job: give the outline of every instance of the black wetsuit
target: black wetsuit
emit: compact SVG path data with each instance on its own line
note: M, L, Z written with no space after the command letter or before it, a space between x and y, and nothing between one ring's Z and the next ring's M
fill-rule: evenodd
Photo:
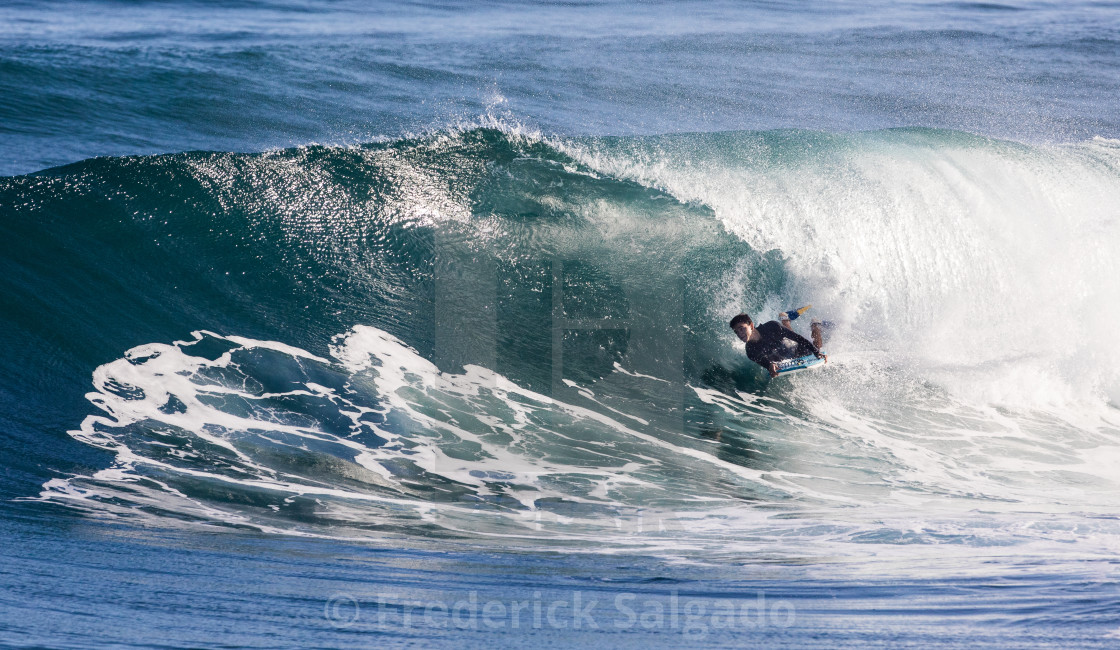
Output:
M757 341L747 341L746 346L746 353L750 359L769 371L771 363L778 362L811 354L819 355L820 351L812 342L800 335L785 328L778 321L771 321L758 326L756 330L762 338Z

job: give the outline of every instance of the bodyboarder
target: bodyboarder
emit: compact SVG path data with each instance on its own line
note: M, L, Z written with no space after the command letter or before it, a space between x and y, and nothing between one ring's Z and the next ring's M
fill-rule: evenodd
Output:
M812 324L813 342L793 331L789 326L789 318L784 311L782 315L783 324L772 320L756 327L750 316L744 313L735 316L730 322L730 327L746 345L746 353L748 357L768 371L771 377L776 377L778 373L778 364L783 361L811 354L827 362L827 358L820 350L821 340L821 323L815 320Z

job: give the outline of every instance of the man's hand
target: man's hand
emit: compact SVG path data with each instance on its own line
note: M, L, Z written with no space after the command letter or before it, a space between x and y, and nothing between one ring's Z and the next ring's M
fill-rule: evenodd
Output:
M778 368L776 362L771 362L769 366L769 372L771 377L778 377Z

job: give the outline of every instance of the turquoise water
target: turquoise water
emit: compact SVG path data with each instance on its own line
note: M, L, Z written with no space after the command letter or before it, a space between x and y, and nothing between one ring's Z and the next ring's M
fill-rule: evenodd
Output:
M0 381L4 563L0 642L18 646L78 646L609 645L1111 647L1120 635L1116 574L1120 375L1108 352L1120 289L1120 125L1115 121L1120 9L1107 3L557 4L80 3L13 4L0 9L1 334L8 343ZM748 361L726 322L742 309L764 319L805 303L834 323L827 367L771 381Z

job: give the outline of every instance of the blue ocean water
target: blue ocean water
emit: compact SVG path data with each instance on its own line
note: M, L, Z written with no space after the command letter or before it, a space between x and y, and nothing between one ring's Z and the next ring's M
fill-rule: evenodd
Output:
M23 647L657 646L814 647L1114 647L1120 637L1120 374L1110 353L1120 296L1120 2L175 2L11 2L0 7L0 387L0 644ZM826 368L772 380L747 360L726 321L744 309L762 320L807 303L833 327Z

